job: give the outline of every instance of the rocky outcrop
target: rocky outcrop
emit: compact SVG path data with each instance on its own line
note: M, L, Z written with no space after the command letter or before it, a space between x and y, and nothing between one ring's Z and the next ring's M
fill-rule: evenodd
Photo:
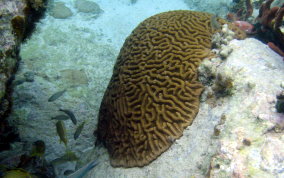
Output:
M0 32L1 36L0 43L0 127L1 125L0 136L1 134L0 140L1 150L7 149L10 141L16 138L14 130L8 126L9 124L5 119L7 116L11 107L11 99L12 87L11 82L15 73L16 73L17 69L18 62L20 61L19 52L19 47L22 41L24 41L31 33L34 28L35 22L43 15L47 2L46 0L2 0L0 3L0 25Z

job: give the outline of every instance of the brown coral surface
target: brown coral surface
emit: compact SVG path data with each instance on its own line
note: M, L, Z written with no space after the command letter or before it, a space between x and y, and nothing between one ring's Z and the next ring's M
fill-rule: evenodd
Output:
M112 166L121 166L126 167L143 166L148 164L170 147L174 140L182 136L183 131L187 126L191 125L199 109L199 97L203 89L197 78L197 68L202 59L211 55L210 51L211 45L211 35L219 29L212 29L210 22L212 15L207 13L190 11L179 10L162 13L151 17L142 22L132 33L126 40L121 50L116 62L111 80L106 91L100 108L98 128L97 133L98 141L103 143L108 150ZM225 24L226 20L218 19L218 23ZM237 30L239 35L243 35L242 31Z

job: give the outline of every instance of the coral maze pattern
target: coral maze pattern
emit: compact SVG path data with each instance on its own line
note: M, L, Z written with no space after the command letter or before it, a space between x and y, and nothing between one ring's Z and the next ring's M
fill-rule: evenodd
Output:
M141 166L148 164L155 159L163 152L168 149L173 142L182 135L184 129L190 125L198 112L199 106L199 97L204 87L197 81L197 68L202 59L210 55L211 41L211 37L216 29L212 29L210 22L211 14L199 12L187 11L171 11L153 16L147 19L138 26L126 40L121 50L114 68L113 75L106 91L100 108L98 130L98 141L103 142L109 152L112 166L122 166L126 167ZM219 22L226 23L223 19L218 19Z

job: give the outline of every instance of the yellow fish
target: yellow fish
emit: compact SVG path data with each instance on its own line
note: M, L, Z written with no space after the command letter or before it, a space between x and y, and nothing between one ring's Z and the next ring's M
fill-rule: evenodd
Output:
M32 178L32 175L31 175L26 171L23 169L19 169L21 168L17 169L10 170L4 173L4 174L3 178Z
M63 121L58 121L56 124L57 133L60 139L60 141L62 141L65 145L67 148L67 142L66 131L65 126Z

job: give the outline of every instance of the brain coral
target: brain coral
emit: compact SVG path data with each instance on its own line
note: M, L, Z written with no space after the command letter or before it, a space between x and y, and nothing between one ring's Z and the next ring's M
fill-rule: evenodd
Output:
M152 16L141 23L126 40L120 52L113 70L113 75L106 91L100 108L97 135L98 142L102 142L108 150L112 166L121 166L126 167L143 166L148 164L170 147L174 140L182 136L183 130L192 123L199 109L199 97L204 87L198 82L197 75L197 68L202 59L210 55L211 41L211 35L219 29L214 29L210 23L213 15L206 13L180 10L167 12ZM218 18L218 22L222 24L227 23L226 21ZM244 34L236 28L239 36ZM232 24L228 25L233 28Z

